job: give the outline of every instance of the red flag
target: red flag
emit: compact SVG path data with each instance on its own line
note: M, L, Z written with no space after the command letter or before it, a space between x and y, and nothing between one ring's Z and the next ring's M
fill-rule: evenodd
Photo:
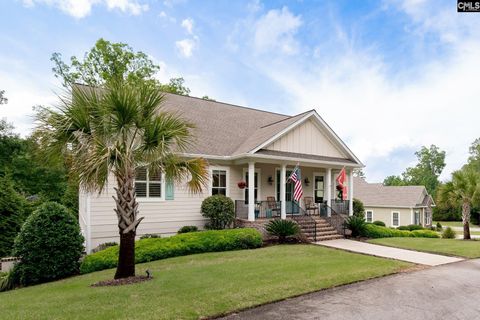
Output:
M346 179L346 171L344 166L340 172L337 178L336 179L337 184L341 187L342 191L342 200L347 200L347 186L345 185Z

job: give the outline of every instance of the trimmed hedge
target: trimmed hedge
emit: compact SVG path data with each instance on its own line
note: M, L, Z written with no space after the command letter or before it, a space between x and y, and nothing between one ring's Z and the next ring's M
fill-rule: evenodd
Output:
M385 227L386 225L383 221L375 220L377 221L373 221L373 224L378 226L382 226Z
M421 226L421 225L412 224L405 226L401 226L396 229L403 230L413 231L416 230L423 230L426 229Z
M394 229L375 225L373 224L367 224L365 228L365 233L362 235L369 238L375 238L398 237L416 237L435 238L439 238L439 236L436 232L429 230L417 230L411 231Z
M138 240L135 244L135 263L141 263L173 257L199 253L224 251L257 248L262 245L262 236L257 230L250 228L242 229L216 230L186 233L164 238L154 238ZM114 246L93 254L86 256L80 267L81 274L117 267L119 246Z

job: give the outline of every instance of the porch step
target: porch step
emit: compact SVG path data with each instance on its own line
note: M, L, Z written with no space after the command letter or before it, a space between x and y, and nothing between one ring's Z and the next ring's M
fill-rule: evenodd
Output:
M301 216L294 219L300 227L301 231L306 237L310 242L337 239L343 238L343 235L338 234L337 230L333 227L324 219L319 216L302 217Z

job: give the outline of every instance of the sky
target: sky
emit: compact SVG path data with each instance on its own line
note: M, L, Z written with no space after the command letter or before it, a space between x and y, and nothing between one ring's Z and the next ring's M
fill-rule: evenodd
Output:
M58 51L66 60L73 55L80 57L100 38L129 44L134 50L146 52L161 68L157 77L166 83L171 77L183 77L193 96L208 96L219 101L293 115L314 108L347 144L366 166L365 173L369 182L381 182L387 175L400 174L407 167L416 164L414 152L422 146L436 145L446 152L446 167L440 178L448 179L451 172L461 167L468 157L468 147L480 134L479 120L480 116L480 13L456 13L456 0L391 0L253 1L118 0L4 0L0 3L0 44L0 89L5 90L9 103L0 107L0 117L13 123L18 133L26 136L33 128L32 107L36 105L54 105L62 89L59 80L53 76L51 54Z

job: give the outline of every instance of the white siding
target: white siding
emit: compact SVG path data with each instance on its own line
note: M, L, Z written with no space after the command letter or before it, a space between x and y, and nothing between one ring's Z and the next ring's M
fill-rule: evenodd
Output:
M288 152L308 154L344 158L348 158L339 149L327 136L323 131L310 120L307 120L266 147L266 149L271 150Z

